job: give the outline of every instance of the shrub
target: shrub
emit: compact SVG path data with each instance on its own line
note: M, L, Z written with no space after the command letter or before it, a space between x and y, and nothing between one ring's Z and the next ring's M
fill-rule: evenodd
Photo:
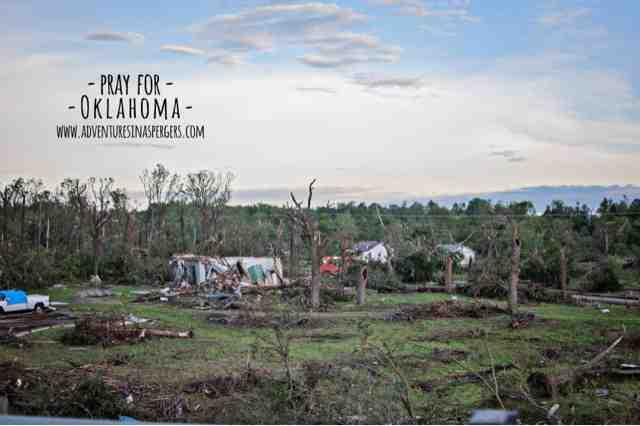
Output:
M620 276L622 271L622 266L620 261L616 258L610 255L609 257L599 262L594 271L590 275L589 273L587 284L588 290L596 292L607 292L618 291L622 289L622 284L620 280Z

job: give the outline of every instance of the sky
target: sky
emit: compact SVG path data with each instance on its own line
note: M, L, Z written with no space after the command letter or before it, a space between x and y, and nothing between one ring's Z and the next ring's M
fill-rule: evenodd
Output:
M507 190L531 186L640 184L640 90L639 33L640 3L634 0L573 0L561 1L463 0L251 1L247 0L165 1L58 1L2 0L0 4L0 136L0 184L16 176L37 176L53 187L65 177L111 176L130 191L140 191L140 171L160 163L181 174L204 169L233 172L241 202L283 202L289 189L302 191L312 178L318 178L319 203L345 200L382 201ZM205 140L71 141L56 138L56 124L87 124L78 109L70 110L88 90L87 84L106 74L156 74L174 84L162 94L191 107L175 122L204 124Z

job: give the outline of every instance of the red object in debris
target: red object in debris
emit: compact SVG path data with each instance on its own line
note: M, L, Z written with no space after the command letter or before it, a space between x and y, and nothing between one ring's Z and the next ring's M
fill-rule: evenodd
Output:
M322 258L322 263L320 267L320 272L322 275L326 273L334 275L339 273L342 269L337 264L341 261L340 257L334 256L326 256Z

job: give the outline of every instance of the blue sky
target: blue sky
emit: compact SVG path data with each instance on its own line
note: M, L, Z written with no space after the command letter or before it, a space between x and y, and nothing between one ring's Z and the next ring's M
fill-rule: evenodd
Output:
M638 54L640 4L636 1L575 0L571 1L445 0L278 1L218 0L181 2L167 1L5 1L0 4L0 56L6 65L0 73L0 89L6 94L0 123L7 133L0 144L7 154L0 162L0 182L18 174L36 175L53 182L71 173L83 178L93 174L112 175L135 191L140 170L160 161L180 172L203 168L229 169L237 174L236 185L246 191L302 186L312 176L333 190L326 197L395 198L501 190L529 185L582 184L639 184L640 176L635 166L640 155L640 68ZM62 146L54 137L54 124L70 119L64 107L79 95L85 82L104 72L159 73L166 79L176 81L176 90L194 106L194 118L208 126L207 141L197 146L146 147L109 144L77 147ZM238 160L251 152L257 157Z

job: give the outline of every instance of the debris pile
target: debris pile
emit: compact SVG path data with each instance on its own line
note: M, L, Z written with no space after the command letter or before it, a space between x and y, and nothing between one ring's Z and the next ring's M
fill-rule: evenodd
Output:
M250 309L240 309L235 313L231 314L217 313L213 314L208 317L208 321L212 323L237 327L257 328L262 327L273 327L278 324L279 320L277 317L271 317L264 314L255 312ZM311 325L312 319L301 317L300 318L296 318L290 322L289 326L296 327L305 327Z
M520 329L528 327L536 318L535 314L530 312L520 312L515 314L511 318L510 327L513 329Z
M75 327L62 335L61 339L62 343L69 345L99 345L108 346L120 343L130 343L139 342L151 337L186 338L193 338L193 331L180 331L152 328L145 328L140 325L145 322L138 319L133 319L122 316L89 316L77 321Z
M72 374L68 371L62 372L54 372L25 367L18 363L9 362L0 364L0 369L3 373L0 379L0 395L6 395L11 412L29 415L45 415L60 417L89 417L107 419L118 419L124 410L122 400L115 389L107 385L103 379L97 376L86 376L86 371L79 375Z
M212 399L230 395L239 392L245 392L257 386L260 382L260 371L253 369L248 369L239 375L219 376L212 376L203 380L199 380L189 383L184 386L183 391L188 394L201 393Z
M37 312L24 314L6 314L0 317L0 344L14 341L13 338L18 338L39 330L44 330L48 328L62 326L70 324L74 317L68 314L60 312L46 312L38 313Z
M297 285L293 285L282 288L281 293L282 301L290 305L306 310L312 309L311 296L311 290L310 286L306 285L302 282L298 282ZM327 311L334 307L336 303L353 301L353 292L343 291L334 287L325 286L320 293L320 307L315 311Z
M427 304L409 305L403 306L400 310L389 315L386 319L393 321L411 321L428 319L447 318L485 318L489 316L507 314L504 309L496 305L478 302L467 303L456 300L446 300Z
M194 287L205 285L220 291L227 290L237 291L240 287L256 285L261 286L278 286L283 283L281 262L278 258L258 257L212 257L189 254L173 255L169 263L171 274L173 278L173 287L179 287L184 285Z

